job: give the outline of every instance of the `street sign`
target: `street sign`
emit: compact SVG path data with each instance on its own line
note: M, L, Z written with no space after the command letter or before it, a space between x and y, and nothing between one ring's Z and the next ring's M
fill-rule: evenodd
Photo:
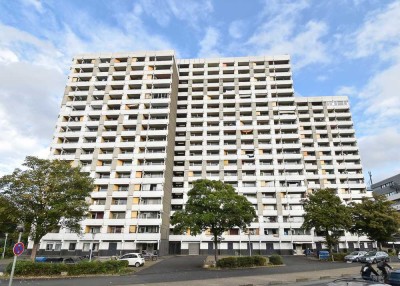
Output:
M24 244L21 242L19 242L15 244L13 248L13 250L14 254L18 256L22 254L24 251Z

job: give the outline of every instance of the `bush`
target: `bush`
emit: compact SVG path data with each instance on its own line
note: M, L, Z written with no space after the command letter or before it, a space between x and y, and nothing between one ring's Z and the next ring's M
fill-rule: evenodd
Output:
M267 259L265 257L259 256L255 256L253 258L254 260L254 264L257 266L265 266L267 263Z
M265 266L266 264L266 258L261 256L244 256L242 257L229 257L223 258L218 260L217 265L218 267L225 268L247 267L256 266Z
M237 263L238 267L250 267L254 265L254 262L253 257L249 256L245 256L243 257L237 257Z
M5 254L5 258L10 258L14 256L13 249L13 247L12 246L8 246L6 249ZM0 247L0 255L2 255L4 248L2 247Z
M69 276L92 274L114 274L123 272L128 266L128 261L109 261L104 261L106 262L95 261L91 262L87 261L83 261L75 264L51 263L36 263L29 261L17 261L14 272L16 276L52 276L59 275L63 272L67 272ZM6 271L7 273L11 273L12 263L7 266Z
M344 257L348 254L346 253L333 253L333 257L334 261L345 261ZM332 259L330 256L330 260Z
M66 271L67 265L59 263L55 264L47 263L35 263L31 261L17 261L14 274L17 276L46 276L59 275L61 272ZM6 268L6 272L10 274L12 267L12 262Z
M276 254L274 254L269 257L269 262L273 265L281 265L283 264L283 260L281 256Z
M217 267L226 268L233 268L237 267L237 258L235 257L227 257L225 258L219 259L217 262Z

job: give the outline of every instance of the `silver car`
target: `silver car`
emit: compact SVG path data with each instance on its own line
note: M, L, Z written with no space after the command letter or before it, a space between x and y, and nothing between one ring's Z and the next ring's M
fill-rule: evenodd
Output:
M369 251L368 253L363 256L359 258L359 261L363 263L369 262L370 263L375 263L389 259L389 255L386 252L382 251Z
M348 255L344 257L345 261L350 262L358 262L361 256L363 256L368 252L364 251L354 251L352 252Z

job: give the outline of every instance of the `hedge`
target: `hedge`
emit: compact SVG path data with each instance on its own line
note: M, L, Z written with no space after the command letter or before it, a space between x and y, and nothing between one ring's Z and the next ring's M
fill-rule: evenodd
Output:
M256 266L262 266L266 265L266 258L265 258L261 256L244 256L242 257L228 257L220 259L217 262L217 267L224 268L249 267Z
M269 259L270 264L275 265L281 265L283 264L283 260L281 256L276 254L274 254L270 256Z
M29 261L17 261L14 274L17 276L54 276L61 275L61 272L67 272L68 276L72 276L90 274L115 274L120 273L125 271L128 266L128 261L121 261L111 260L106 262L95 261L91 262L87 261L83 261L75 264L51 263L41 263ZM11 274L12 263L10 263L6 268L6 273Z
M10 258L14 256L13 249L13 247L12 246L8 246L6 249L5 254L5 258ZM0 247L0 254L1 256L4 250L4 248L2 247Z
M334 261L345 261L344 257L348 254L346 253L333 253L333 257ZM329 260L333 260L332 259L331 255Z

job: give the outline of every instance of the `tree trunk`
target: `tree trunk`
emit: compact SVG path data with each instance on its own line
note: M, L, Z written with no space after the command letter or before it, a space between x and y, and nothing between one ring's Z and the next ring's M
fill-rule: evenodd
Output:
M218 236L216 235L214 235L214 244L215 248L214 246L215 250L214 252L215 266L217 262L218 250Z
M36 255L38 246L38 245L39 244L34 242L31 254L31 258L30 256L32 262L35 262Z
M334 261L333 251L332 251L333 249L332 240L328 230L326 230L325 233L326 236L325 237L326 242L328 247L329 253L331 256L332 261Z

